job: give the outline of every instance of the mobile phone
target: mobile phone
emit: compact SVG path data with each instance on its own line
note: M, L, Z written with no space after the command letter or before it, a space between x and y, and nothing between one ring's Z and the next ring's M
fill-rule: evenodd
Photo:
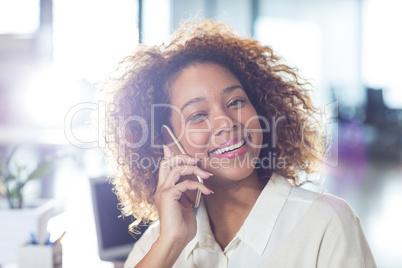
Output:
M161 130L162 134L163 142L170 150L173 154L174 155L184 154L187 155L187 154L183 147L174 133L167 125L163 125ZM194 191L196 190L190 190L185 192L186 196L190 199L194 208L196 208L199 206L201 198L201 192L200 190ZM203 179L197 175L192 174L194 175L188 175L184 176L179 180L181 181L189 179L192 180L199 181L197 182L203 183Z

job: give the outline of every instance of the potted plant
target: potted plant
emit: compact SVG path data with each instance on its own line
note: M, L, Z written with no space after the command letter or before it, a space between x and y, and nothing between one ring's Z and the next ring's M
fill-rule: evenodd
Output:
M22 209L24 200L22 192L27 183L36 179L39 179L46 175L49 172L52 165L52 160L48 158L39 162L36 168L27 174L26 172L27 166L19 163L14 163L14 173L12 167L11 160L17 148L16 146L12 151L9 157L4 162L0 162L0 184L4 191L7 199L8 203L10 209Z
M36 167L30 169L28 164L18 163L15 158L15 153L19 147L17 145L11 152L7 158L1 157L0 161L0 197L3 196L2 205L0 203L0 253L0 263L15 262L17 259L17 253L18 247L27 242L32 233L39 243L44 243L47 238L47 221L51 218L53 209L55 204L53 199L35 199L28 202L24 197L24 188L31 182L43 178L50 170L56 157L47 157L37 163Z

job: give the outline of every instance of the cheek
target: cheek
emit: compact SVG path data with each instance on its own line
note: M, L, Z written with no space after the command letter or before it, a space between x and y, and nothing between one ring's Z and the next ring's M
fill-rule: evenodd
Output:
M251 134L252 138L252 144L253 144L258 148L262 145L263 139L263 135L260 124L257 119L256 121L258 122L254 122L248 126L247 131L247 133Z
M194 153L199 152L204 152L207 147L208 147L210 132L204 132L194 131L192 132L191 130L186 132L185 139L185 144L183 145L188 153L193 155Z
M255 145L261 145L263 139L263 135L261 126L260 121L255 110L254 109L250 109L245 111L242 115L243 122L242 123L245 128L246 132L253 135L254 137L254 142L258 144Z

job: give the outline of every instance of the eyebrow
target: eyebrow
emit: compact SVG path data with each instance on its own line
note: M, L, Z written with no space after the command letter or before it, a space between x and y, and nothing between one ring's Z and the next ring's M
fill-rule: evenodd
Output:
M230 93L236 89L240 89L244 90L243 89L240 85L234 85L226 88L222 91L222 95Z
M188 107L190 105L201 102L205 101L205 98L203 97L198 97L193 99L192 99L186 103L184 105L181 109L182 112L186 107Z
M199 97L192 99L184 104L180 111L182 111L187 107L190 105L205 101L205 98L203 97ZM237 89L244 89L239 85L232 85L234 86L230 86L224 89L221 94L223 94L221 95L227 94Z

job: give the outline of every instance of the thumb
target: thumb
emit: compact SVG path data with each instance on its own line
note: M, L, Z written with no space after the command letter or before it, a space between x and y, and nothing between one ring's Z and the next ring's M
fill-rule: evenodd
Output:
M171 157L171 150L165 145L163 145L164 158L165 157Z

